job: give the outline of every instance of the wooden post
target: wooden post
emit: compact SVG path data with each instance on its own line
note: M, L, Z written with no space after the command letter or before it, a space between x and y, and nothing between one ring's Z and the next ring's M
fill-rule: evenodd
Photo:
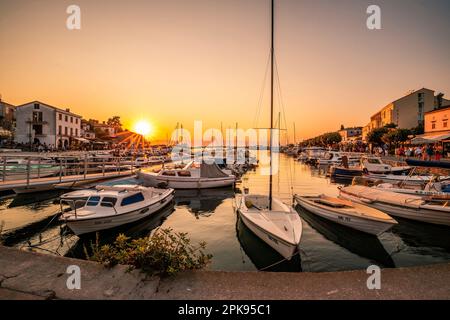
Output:
M29 186L30 176L30 158L28 158L27 163L27 187Z
M3 157L3 176L2 174L3 183L6 179L6 164L7 158L5 157Z
M60 173L59 177L60 183L62 180L62 160L63 159L59 158L60 169Z
M40 172L41 158L39 158L38 163L38 171L37 176L39 180L40 177Z
M84 179L86 179L87 171L87 154L85 154L84 157Z

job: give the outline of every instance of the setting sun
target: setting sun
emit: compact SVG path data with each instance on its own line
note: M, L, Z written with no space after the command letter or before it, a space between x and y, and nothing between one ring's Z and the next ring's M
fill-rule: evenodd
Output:
M151 123L145 120L138 120L140 121L136 122L133 128L133 131L145 137L148 137L152 135L153 133L153 127Z

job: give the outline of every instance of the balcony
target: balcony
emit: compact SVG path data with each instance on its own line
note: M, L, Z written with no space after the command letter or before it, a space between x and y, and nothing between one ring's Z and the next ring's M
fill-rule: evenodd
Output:
M48 123L47 121L41 120L27 120L26 123L34 125L47 125Z

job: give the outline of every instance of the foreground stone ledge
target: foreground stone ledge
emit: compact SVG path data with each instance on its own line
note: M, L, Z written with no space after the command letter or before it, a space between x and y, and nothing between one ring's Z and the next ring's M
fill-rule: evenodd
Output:
M96 263L87 261L27 252L0 246L0 299L227 299L360 299L450 299L450 264L443 264L420 267L389 269L381 270L381 290L368 290L366 284L368 274L363 270L340 272L312 273L221 272L217 271L197 271L185 272L170 278L148 277L136 270L129 272L127 266L118 266L108 269ZM69 276L66 271L69 265L78 265L81 270L81 290L68 290L66 283Z

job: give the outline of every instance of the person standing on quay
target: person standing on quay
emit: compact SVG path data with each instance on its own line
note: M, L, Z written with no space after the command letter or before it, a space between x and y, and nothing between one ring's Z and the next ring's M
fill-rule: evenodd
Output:
M430 145L428 145L426 149L427 160L430 161L432 160L433 152L433 147Z
M440 161L441 159L441 153L440 146L436 145L435 148L435 159L436 161Z

